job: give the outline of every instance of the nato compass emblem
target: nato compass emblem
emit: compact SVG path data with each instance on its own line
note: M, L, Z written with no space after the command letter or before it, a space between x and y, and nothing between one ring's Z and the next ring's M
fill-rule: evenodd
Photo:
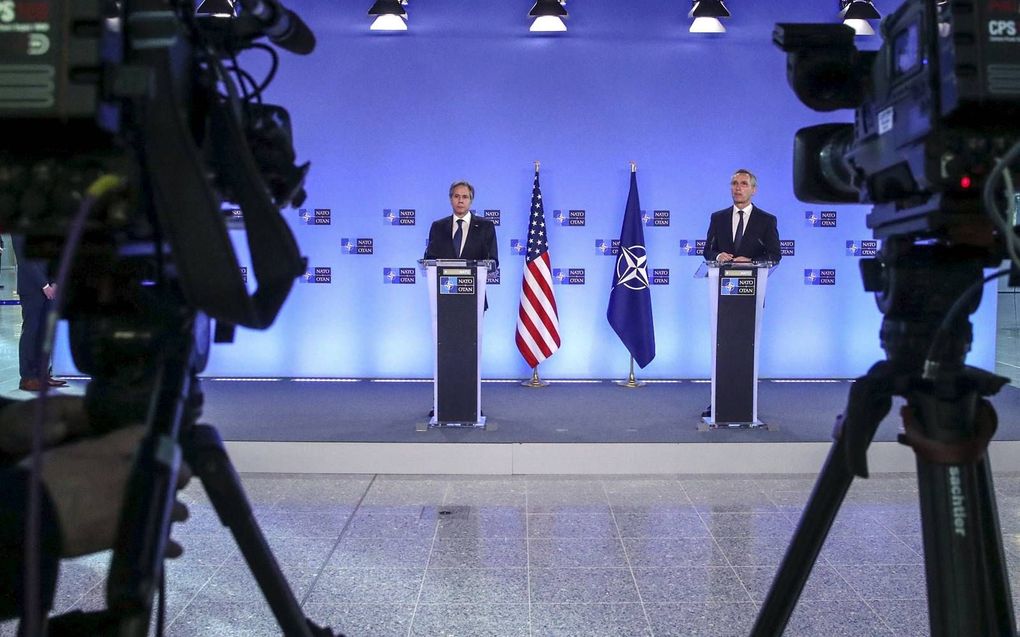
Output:
M846 240L846 255L854 257L872 257L877 255L877 240Z
M812 227L837 227L837 211L821 211L817 213L812 211L805 211L805 225Z
M697 240L680 240L680 249L681 255L688 256L703 256L704 252L705 242L704 238Z
M299 212L298 216L302 223L306 225L312 225L314 222L314 216L310 210L302 208Z
M721 284L720 293L723 295L736 295L738 287L738 279L734 278L723 278Z
M620 252L620 243L618 239L608 240L597 239L595 242L595 247L598 254L605 256L617 256Z
M645 247L640 245L626 246L620 245L620 253L616 263L617 285L623 285L629 289L640 291L649 287L649 280L647 270L647 258Z

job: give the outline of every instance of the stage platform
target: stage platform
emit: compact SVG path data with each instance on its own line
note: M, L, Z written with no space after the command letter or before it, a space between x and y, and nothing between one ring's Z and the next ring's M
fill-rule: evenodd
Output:
M207 397L204 420L218 426L239 466L247 471L413 473L639 473L739 473L816 472L830 449L833 420L844 408L851 380L762 380L759 387L759 417L774 429L698 431L701 411L709 401L710 384L698 380L658 381L638 389L624 389L609 381L556 381L542 390L520 387L520 381L483 381L482 404L490 426L485 430L451 428L416 431L416 425L425 422L432 399L432 381L308 379L229 380L210 378L201 382ZM992 456L998 470L1020 470L1020 389L1008 385L993 400L1001 419ZM913 471L913 454L897 443L899 400L880 427L869 456L874 471Z

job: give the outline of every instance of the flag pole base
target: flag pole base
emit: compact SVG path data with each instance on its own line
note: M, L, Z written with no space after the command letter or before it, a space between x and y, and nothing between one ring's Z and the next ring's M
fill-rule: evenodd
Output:
M615 381L615 384L621 387L630 389L644 387L646 383L637 380L634 371L634 360L631 356L630 363L630 369L628 379L625 381Z
M549 382L540 379L536 368L533 368L533 374L530 380L522 382L521 386L529 388L543 388L549 386Z
M616 385L626 388L636 388L645 387L647 383L637 380L632 377L625 381L624 380L614 381Z

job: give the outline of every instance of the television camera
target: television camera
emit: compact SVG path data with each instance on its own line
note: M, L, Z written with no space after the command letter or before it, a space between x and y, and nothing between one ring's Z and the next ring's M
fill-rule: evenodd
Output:
M798 198L811 202L872 204L866 222L883 245L877 258L861 260L865 290L874 293L883 318L880 338L887 357L854 382L845 412L836 420L833 445L751 634L758 636L782 634L854 476L868 477L866 450L896 395L907 399L900 442L911 447L916 456L931 635L1014 635L1016 630L987 450L998 421L988 399L1009 380L963 364L973 336L968 316L978 308L984 283L1010 273L1009 267L984 277L982 269L996 267L1008 255L1012 263L1012 284L1018 283L1018 242L1007 211L1012 205L1012 177L1020 150L1020 5L1014 0L908 0L881 22L882 46L876 51L858 50L850 27L826 24L777 24L772 39L787 55L788 82L802 102L816 111L855 108L853 124L824 124L799 130L794 140L794 188Z

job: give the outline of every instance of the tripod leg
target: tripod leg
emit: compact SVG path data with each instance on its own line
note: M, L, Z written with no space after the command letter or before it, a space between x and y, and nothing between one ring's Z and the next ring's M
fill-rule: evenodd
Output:
M781 636L797 603L826 538L855 475L867 476L866 452L882 419L892 405L887 365L879 362L866 375L858 378L851 389L844 415L837 421L834 436L835 440L804 510L800 521L751 632L752 637Z
M751 632L752 637L782 636L794 609L854 477L845 460L845 439L841 437L831 449L802 515L799 523Z
M919 457L917 462L931 633L933 637L953 637L961 635L1016 635L1016 630L990 468L986 457L972 463L957 465L931 464Z
M258 526L237 474L227 455L218 432L209 425L195 425L183 443L185 457L194 472L200 479L222 523L229 528L251 571L286 637L311 637L313 633L303 612Z

